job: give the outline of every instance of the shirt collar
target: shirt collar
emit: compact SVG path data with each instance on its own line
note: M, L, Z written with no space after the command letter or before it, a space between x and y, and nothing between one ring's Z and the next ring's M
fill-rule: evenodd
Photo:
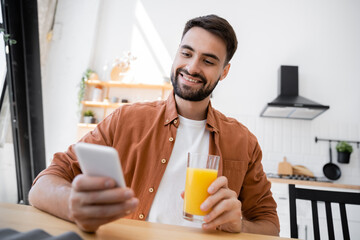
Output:
M174 93L173 89L172 91L169 95L169 96L166 101L166 105L165 116L164 125L167 125L174 121L174 120L178 118L178 116L175 99Z
M175 126L178 126L179 123L178 118L178 113L177 111L175 97L173 89L166 101L166 105L165 120L164 125L167 125L171 123L176 120L176 122L174 122ZM215 113L216 110L212 108L211 102L209 102L207 117L206 128L211 132L218 132L218 125L216 120Z
M218 132L218 124L216 120L215 113L216 110L212 107L211 102L211 100L209 103L207 115L207 126L206 126L209 131L214 132Z

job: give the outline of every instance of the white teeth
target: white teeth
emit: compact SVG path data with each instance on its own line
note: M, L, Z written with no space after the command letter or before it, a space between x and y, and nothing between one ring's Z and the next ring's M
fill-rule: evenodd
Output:
M186 80L194 83L198 83L199 81L189 78L185 76L183 76L185 80L186 78Z

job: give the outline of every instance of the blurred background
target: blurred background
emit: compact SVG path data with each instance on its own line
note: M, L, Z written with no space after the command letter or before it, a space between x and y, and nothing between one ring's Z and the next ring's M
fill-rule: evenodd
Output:
M83 116L84 110L93 110L97 123L117 106L99 106L79 102L79 93L84 75L88 69L97 74L93 79L104 82L112 82L111 73L119 62L131 61L130 68L123 79L117 80L126 84L164 85L168 83L171 65L179 44L185 22L191 18L209 14L216 14L227 19L234 28L238 38L238 49L231 62L230 72L226 79L219 83L211 98L213 106L228 116L235 118L249 128L257 137L263 152L263 165L266 173L276 173L279 164L285 155L291 164L305 166L319 177L324 177L323 166L329 162L329 143L325 141L315 142L315 138L356 141L360 139L360 2L356 0L225 0L220 2L215 0L174 0L37 0L37 16L41 78L42 109L38 116L43 118L43 142L31 143L44 151L38 155L48 166L55 152L64 151L95 125L81 125L84 121ZM312 120L307 120L259 117L265 106L279 95L279 70L281 65L298 66L299 94L331 108ZM11 106L8 94L3 89L6 73L5 44L0 44L0 89L3 94L0 121L0 199L11 202L18 201L13 130L11 126ZM172 88L144 89L113 87L102 84L102 100L106 103L124 100L130 102L164 99ZM336 142L332 142L333 161L341 170L341 177L335 182L347 184L358 184L360 180L360 157L359 144L351 143L353 150L348 165L336 162ZM92 99L97 85L87 83L83 100ZM91 78L88 74L84 80Z

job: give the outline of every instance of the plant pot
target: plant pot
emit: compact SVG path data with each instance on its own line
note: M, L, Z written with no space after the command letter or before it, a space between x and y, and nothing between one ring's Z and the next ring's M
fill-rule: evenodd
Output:
M351 153L347 152L339 152L338 150L337 154L338 152L338 157L337 161L340 163L343 163L348 164L349 162Z
M90 116L84 116L84 123L88 124L95 123L96 119L94 117Z

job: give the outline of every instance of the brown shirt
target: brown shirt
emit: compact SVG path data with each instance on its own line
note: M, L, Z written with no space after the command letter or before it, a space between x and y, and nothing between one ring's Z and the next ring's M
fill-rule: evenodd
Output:
M97 125L95 129L83 137L80 141L103 145L111 146L118 150L119 155L125 178L126 184L133 189L140 202L136 212L128 217L135 219L146 219L168 162L175 142L177 129L179 122L175 99L172 92L166 101L160 101L125 105L117 109ZM229 188L236 192L241 203L244 218L251 221L263 219L271 221L279 228L279 223L274 199L270 190L271 184L267 179L261 163L262 153L256 138L247 128L234 119L226 117L215 109L209 103L206 127L210 133L209 154L220 156L219 175L227 176ZM34 183L40 176L51 174L59 176L70 182L81 172L72 144L66 152L60 152L55 154L50 166L39 174Z

